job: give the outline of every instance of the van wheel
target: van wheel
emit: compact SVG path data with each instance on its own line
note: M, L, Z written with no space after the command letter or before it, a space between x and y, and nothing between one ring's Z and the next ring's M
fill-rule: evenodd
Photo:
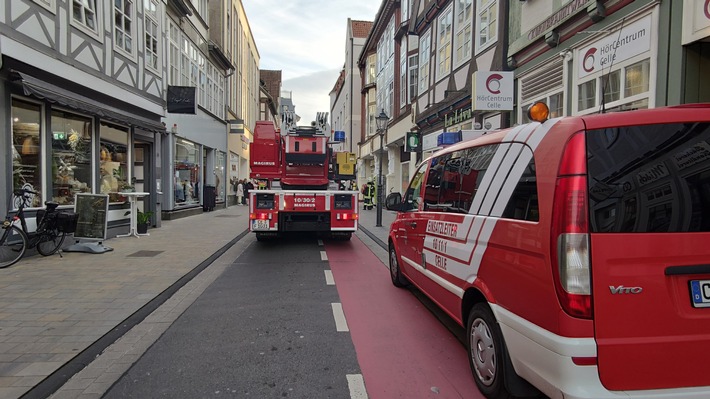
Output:
M470 366L478 389L489 399L506 399L515 397L507 389L505 385L505 359L507 355L500 328L489 307L484 303L478 303L472 307L468 317L466 334L467 338L467 346Z
M400 288L405 287L410 283L407 280L402 274L399 266L398 259L394 246L391 243L390 246L389 266L390 274L393 285Z

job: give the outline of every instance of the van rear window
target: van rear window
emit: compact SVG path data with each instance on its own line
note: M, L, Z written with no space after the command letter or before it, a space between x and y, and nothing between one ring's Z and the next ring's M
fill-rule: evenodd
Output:
M710 123L676 123L625 127L588 131L586 136L588 161L588 190L591 232L629 233L662 232L710 232Z

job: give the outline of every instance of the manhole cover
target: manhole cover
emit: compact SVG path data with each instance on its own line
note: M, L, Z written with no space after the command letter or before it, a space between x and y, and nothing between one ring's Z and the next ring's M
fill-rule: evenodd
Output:
M154 257L165 251L155 251L141 250L127 256L130 257Z

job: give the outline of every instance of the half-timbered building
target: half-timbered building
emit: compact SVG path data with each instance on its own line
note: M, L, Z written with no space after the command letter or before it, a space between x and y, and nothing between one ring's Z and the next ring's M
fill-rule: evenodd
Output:
M111 203L108 218L108 230L128 224L121 190L137 190L148 192L141 209L159 212L160 166L151 160L160 158L161 138L165 131L161 118L164 114L165 82L162 75L166 64L162 51L165 2L157 0L83 1L47 0L0 0L0 51L2 58L0 73L0 120L4 125L0 179L4 201L0 205L0 212L4 213L16 207L12 200L11 189L24 187L37 193L31 200L32 208L42 207L44 201L51 200L63 206L73 206L76 193L106 193Z

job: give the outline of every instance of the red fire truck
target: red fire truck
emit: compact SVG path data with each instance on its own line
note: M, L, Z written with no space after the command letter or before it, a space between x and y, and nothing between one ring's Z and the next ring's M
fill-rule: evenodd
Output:
M334 155L329 145L327 113L319 113L311 126L296 126L293 112L283 112L281 129L277 129L272 121L257 121L254 132L254 139L250 146L250 178L259 181L258 188L249 192L249 230L256 233L257 240L278 237L284 232L297 231L319 232L337 239L349 240L358 226L358 192L337 189L343 185L333 180L333 164Z

